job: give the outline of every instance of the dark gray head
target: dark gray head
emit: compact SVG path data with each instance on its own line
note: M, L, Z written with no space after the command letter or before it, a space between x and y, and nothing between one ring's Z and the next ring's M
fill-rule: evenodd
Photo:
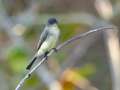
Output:
M48 21L48 25L58 24L57 23L59 22L54 18L50 18Z

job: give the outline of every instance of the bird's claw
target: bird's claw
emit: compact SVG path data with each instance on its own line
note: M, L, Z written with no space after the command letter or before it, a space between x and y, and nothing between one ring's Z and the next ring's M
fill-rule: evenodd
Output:
M49 51L47 51L48 52L45 52L44 56L47 60L48 58Z
M57 52L59 51L55 48L53 48L51 49L55 51L53 52Z

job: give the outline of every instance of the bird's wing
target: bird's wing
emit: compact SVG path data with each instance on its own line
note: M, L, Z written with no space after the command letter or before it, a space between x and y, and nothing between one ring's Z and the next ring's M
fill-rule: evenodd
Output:
M42 44L46 39L48 34L48 32L47 28L44 27L44 30L41 34L39 41L37 45L37 52L39 50Z

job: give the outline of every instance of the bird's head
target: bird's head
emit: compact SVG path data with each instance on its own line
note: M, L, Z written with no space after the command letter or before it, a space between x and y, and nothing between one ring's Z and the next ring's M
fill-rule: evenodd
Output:
M59 22L54 18L50 18L48 21L48 25L58 24L57 23Z

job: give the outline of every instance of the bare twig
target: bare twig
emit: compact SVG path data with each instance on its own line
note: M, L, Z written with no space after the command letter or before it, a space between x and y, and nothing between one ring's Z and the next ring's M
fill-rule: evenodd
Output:
M89 47L93 45L94 42L95 44L95 40L96 42L99 38L101 34L102 33L95 33L91 35L90 35L84 39L80 40L81 43L74 47L72 51L72 52L63 63L60 70L58 74L58 76L62 74L59 73L64 72L65 69L68 68L74 67L79 60L87 53Z
M110 26L106 27L103 27L95 29L90 30L87 32L77 35L74 37L68 40L62 44L59 45L55 48L59 51L61 49L74 41L75 41L84 37L95 32L102 31L103 30L107 30L115 28L116 27ZM24 78L20 81L15 90L20 90L21 86L24 84L25 80L29 78L34 71L39 68L42 63L46 60L47 60L45 56L35 67L26 74ZM56 51L52 50L51 50L47 56L49 57L49 56Z
M62 44L61 44L55 49L59 50L66 46L72 42L84 37L95 32L102 31L103 30L116 28L112 26L108 26L110 27L103 27L91 30L90 30L87 32L83 33L79 35L77 35L74 37L68 40Z

